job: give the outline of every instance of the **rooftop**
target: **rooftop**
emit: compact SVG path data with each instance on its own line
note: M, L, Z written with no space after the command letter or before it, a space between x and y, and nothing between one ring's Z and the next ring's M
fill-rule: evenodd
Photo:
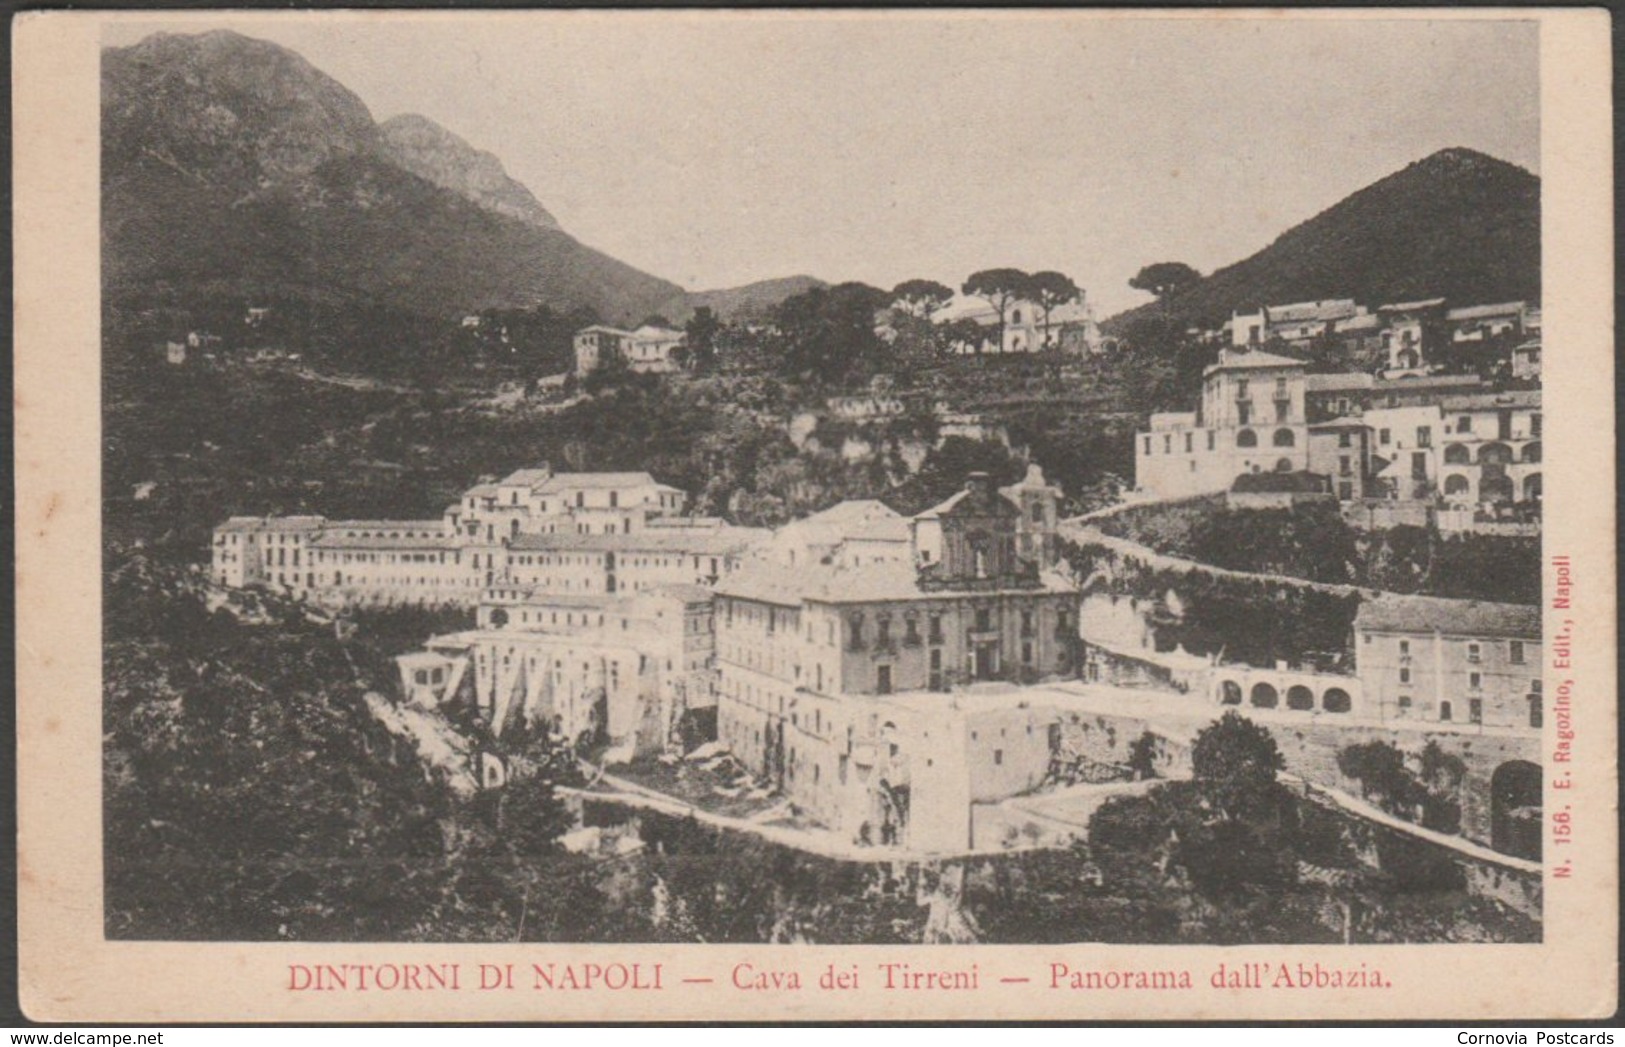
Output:
M712 531L693 529L647 530L626 534L521 534L513 539L510 548L521 551L642 552L661 552L700 555L722 555L740 551L770 534L765 529L737 527Z
M1353 299L1330 299L1264 307L1271 323L1308 322L1341 319L1356 315L1358 308Z
M1489 392L1443 397L1440 401L1440 408L1445 411L1484 410L1503 408L1537 408L1541 406L1541 390L1536 389Z
M1385 304L1379 307L1379 312L1410 312L1441 307L1446 303L1446 299L1441 297L1422 300Z
M1541 610L1538 606L1385 593L1362 602L1355 621L1356 631L1395 632L1429 634L1436 632L1467 636L1502 636L1537 641L1541 638Z
M1307 392L1327 392L1370 389L1375 381L1372 375L1364 373L1337 373L1333 374L1309 374L1305 376L1305 388Z
M555 473L537 488L537 493L553 493L578 490L619 489L643 486L655 486L655 482L648 472L584 472L580 473Z
M303 531L321 528L326 525L325 517L314 515L300 515L298 516L271 516L267 517L239 516L231 517L217 529L227 531L267 531L280 532Z
M1458 321L1512 315L1521 316L1525 309L1525 303L1522 301L1487 304L1451 309L1446 314L1447 320Z
M1219 361L1204 369L1204 376L1221 371L1246 369L1285 368L1292 367L1302 369L1305 365L1303 361L1261 350L1256 349L1249 351L1235 351L1221 350Z
M750 560L718 583L717 594L786 606L797 606L804 602L839 604L902 601L921 599L950 599L969 595L986 596L995 593L1074 593L1077 589L1056 572L1041 572L1037 588L1014 587L990 590L958 590L937 587L921 588L918 570L912 562L898 560L867 564L857 567L835 564L816 564L787 568L783 564L765 559Z

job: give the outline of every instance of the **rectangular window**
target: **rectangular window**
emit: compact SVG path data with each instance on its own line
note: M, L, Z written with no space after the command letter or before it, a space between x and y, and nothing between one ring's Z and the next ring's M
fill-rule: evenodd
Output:
M1509 645L1509 658L1512 664L1524 664L1526 659L1524 642L1520 641L1511 641Z
M849 647L853 650L861 649L863 645L863 614L854 612L849 619Z
M989 608L977 608L975 614L975 630L978 632L987 632L991 630L991 613Z
M1478 672L1473 672L1469 674L1469 690L1482 690L1482 674Z
M1481 646L1477 643L1469 643L1467 646L1467 660L1471 663L1477 663L1481 661Z
M1411 682L1411 671L1409 667L1401 667L1399 670L1399 682L1403 684Z
M1021 635L1025 637L1033 635L1033 616L1031 611L1025 610L1021 612Z
M918 622L916 618L910 617L905 619L905 633L904 640L905 644L912 646L918 645L920 641L918 629Z
M1423 448L1427 448L1431 447L1431 426L1418 426L1416 432L1416 438L1417 446Z
M1452 720L1452 706L1450 701L1440 701L1439 710L1439 717L1440 721L1448 722Z
M1002 766L1003 760L1003 749L995 749L993 752L993 761L996 766Z
M1340 448L1350 448L1352 445L1352 434L1348 432L1340 432L1338 438Z
M1186 432L1184 435L1184 449L1187 454L1193 451L1193 442L1194 434L1190 432Z
M1211 451L1215 450L1216 444L1216 433L1212 430L1208 430L1206 434L1207 440L1207 450Z
M1345 476L1352 475L1352 464L1350 455L1339 456L1339 474Z
M877 667L877 694L884 695L892 693L892 683L891 668L888 664Z
M1470 433L1472 430L1472 420L1470 415L1461 415L1458 420L1457 432L1462 433Z
M934 644L939 644L943 642L944 638L942 630L942 618L940 614L931 614L928 619L928 637L930 642Z
M1469 721L1474 724L1481 724L1483 721L1483 704L1481 699L1470 699L1469 704Z
M876 638L878 646L887 646L890 642L890 619L886 616L879 616L877 619L877 633Z
M1386 446L1391 443L1391 431L1385 427L1379 430L1379 443Z
M1171 434L1165 434L1164 439L1164 453L1172 453L1172 438Z

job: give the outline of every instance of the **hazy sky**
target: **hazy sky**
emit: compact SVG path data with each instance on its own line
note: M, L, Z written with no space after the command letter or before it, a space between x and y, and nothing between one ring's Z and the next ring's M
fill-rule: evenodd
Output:
M493 154L579 239L629 263L697 290L798 273L890 285L923 276L956 285L974 268L1062 269L1086 288L1103 316L1145 299L1125 283L1147 261L1184 260L1205 272L1243 257L1347 194L1438 149L1459 144L1539 171L1538 37L1533 22L1266 17L1204 21L1021 13L1007 15L531 12L503 15L266 16L127 22L108 31L108 44L130 43L156 28L193 32L222 26L287 45L361 96L376 118L419 112Z

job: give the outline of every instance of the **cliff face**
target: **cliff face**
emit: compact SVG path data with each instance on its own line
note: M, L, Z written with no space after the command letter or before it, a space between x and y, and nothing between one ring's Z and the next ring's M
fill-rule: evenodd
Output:
M427 118L414 114L402 114L382 123L379 127L387 153L400 167L489 211L517 219L543 229L560 230L559 224L526 187L509 177L499 159L491 153L476 149L459 137Z

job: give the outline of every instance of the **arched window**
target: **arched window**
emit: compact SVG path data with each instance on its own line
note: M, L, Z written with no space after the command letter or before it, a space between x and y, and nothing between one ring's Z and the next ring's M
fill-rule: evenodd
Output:
M1252 687L1251 698L1251 703L1254 707L1263 708L1276 708L1279 698L1277 690L1270 684L1265 682L1259 682Z
M1445 464L1462 465L1471 464L1471 454L1466 445L1459 443L1451 443L1444 449L1444 460Z
M1540 441L1534 441L1525 445L1522 451L1522 460L1526 463L1539 463L1542 459L1542 450Z
M1462 474L1451 474L1445 478L1444 491L1445 495L1457 495L1466 494L1470 488L1470 480Z
M1253 448L1257 446L1257 437L1254 431L1250 429L1240 429L1236 436L1236 446L1240 448Z
M1307 687L1300 684L1289 687L1286 697L1287 708L1298 711L1309 711L1314 709L1314 697L1312 691Z
M1538 472L1527 475L1523 484L1523 497L1525 501L1539 501L1542 496L1542 476Z
M1290 428L1280 428L1275 431L1273 435L1273 445L1276 447L1295 447L1295 434Z
M1291 472L1293 469L1293 464L1291 460L1287 458L1280 458L1275 465L1275 471L1281 473Z
M1239 684L1231 680L1224 680L1221 685L1221 703L1228 705L1241 705L1243 696L1242 690Z
M1349 693L1340 688L1335 687L1327 689L1322 698L1322 706L1325 711L1335 713L1347 713L1351 711L1352 701Z

